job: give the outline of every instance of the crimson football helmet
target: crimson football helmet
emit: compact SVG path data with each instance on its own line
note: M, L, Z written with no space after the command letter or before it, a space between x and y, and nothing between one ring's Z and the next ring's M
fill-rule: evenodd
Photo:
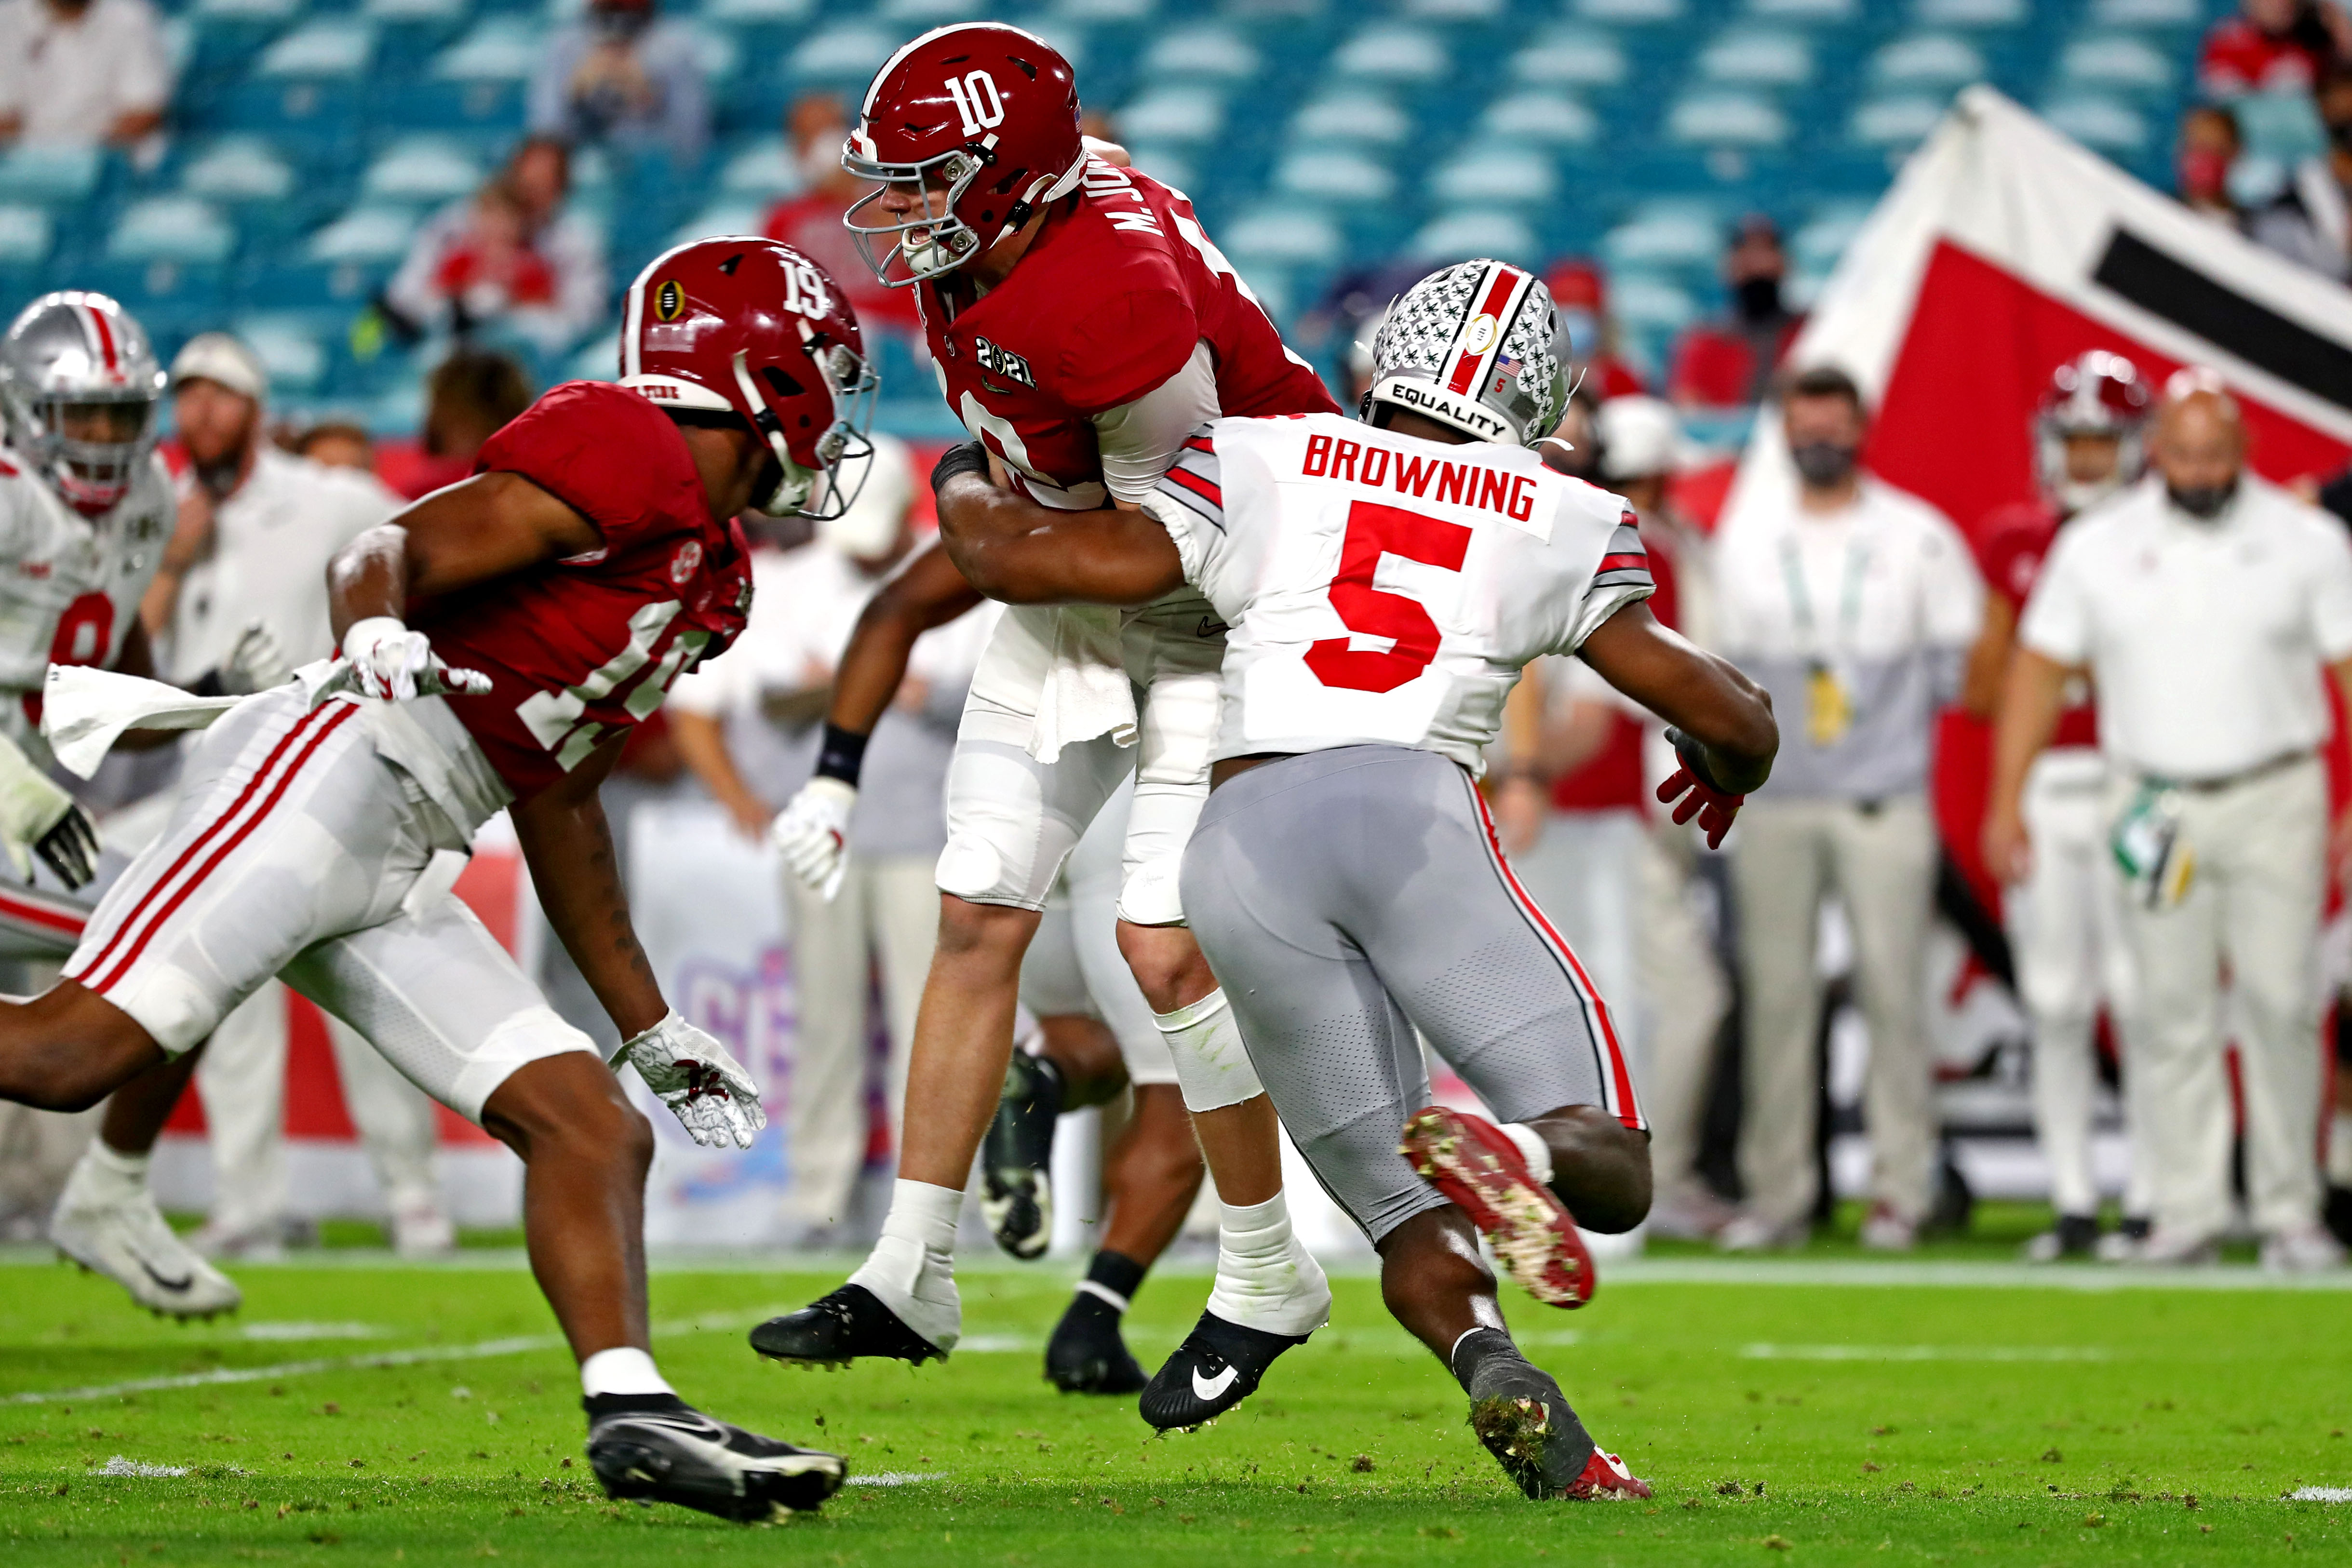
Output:
M852 205L843 219L882 284L905 287L955 269L1022 226L1040 206L1069 193L1082 179L1087 157L1078 126L1079 102L1070 65L1057 51L1032 34L1001 23L975 23L940 27L905 45L882 66L867 90L842 157L845 169L879 185Z
M627 292L620 351L621 384L666 407L738 414L765 439L782 466L777 487L753 504L767 514L834 517L845 510L870 464L873 448L866 434L877 379L866 361L855 313L840 289L818 265L793 246L757 236L696 240L661 254L640 273Z
M2106 350L2091 350L2058 367L2038 407L2034 423L2039 473L2045 493L2070 515L2081 512L2137 479L2144 465L2143 429L2153 402L2146 382L2132 361ZM2112 475L2097 479L2079 479L2071 475L2066 441L2073 436L2105 436L2117 441L2116 464Z

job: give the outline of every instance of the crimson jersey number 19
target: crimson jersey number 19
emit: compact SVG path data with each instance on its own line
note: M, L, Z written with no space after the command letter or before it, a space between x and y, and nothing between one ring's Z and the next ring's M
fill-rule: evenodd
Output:
M1350 506L1339 567L1328 591L1329 601L1345 626L1357 636L1392 640L1389 651L1351 648L1349 636L1315 642L1304 658L1308 669L1327 686L1379 693L1390 692L1413 679L1435 659L1442 632L1424 607L1412 598L1374 589L1372 582L1382 555L1390 554L1451 571L1460 571L1472 535L1472 528L1379 503L1359 500Z

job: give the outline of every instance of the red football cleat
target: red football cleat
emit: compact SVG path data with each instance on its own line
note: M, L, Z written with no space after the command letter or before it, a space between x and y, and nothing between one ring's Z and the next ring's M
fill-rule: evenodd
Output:
M1591 1260L1569 1212L1551 1190L1534 1177L1517 1146L1494 1124L1483 1118L1433 1105L1415 1113L1406 1124L1400 1152L1439 1192L1467 1213L1515 1281L1541 1302L1570 1310L1589 1302L1597 1283Z
M1618 1456L1595 1448L1583 1471L1560 1495L1568 1499L1580 1500L1648 1500L1654 1495L1650 1483L1633 1476Z

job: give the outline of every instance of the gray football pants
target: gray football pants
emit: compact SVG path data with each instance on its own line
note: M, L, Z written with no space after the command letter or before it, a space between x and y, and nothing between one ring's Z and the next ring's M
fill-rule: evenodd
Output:
M1188 919L1234 1011L1256 1071L1290 1134L1326 1188L1375 1243L1412 1216L1445 1205L1398 1153L1403 1122L1431 1097L1415 1028L1504 1122L1521 1121L1567 1105L1599 1104L1631 1128L1643 1126L1629 1072L1604 1006L1571 952L1517 884L1501 853L1476 786L1460 766L1433 752L1362 745L1279 758L1234 778L1213 791L1184 857L1181 888Z

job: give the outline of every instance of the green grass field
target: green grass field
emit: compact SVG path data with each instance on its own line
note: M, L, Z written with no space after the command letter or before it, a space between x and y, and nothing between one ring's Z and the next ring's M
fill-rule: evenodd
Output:
M2111 1288L2116 1277L2083 1269L2034 1278L1965 1247L1906 1270L1861 1262L1830 1242L1797 1263L1736 1267L1672 1256L1610 1272L1590 1309L1560 1314L1516 1300L1515 1327L1600 1436L1658 1487L1653 1504L1530 1505L1509 1490L1466 1429L1459 1390L1383 1316L1370 1279L1343 1279L1333 1325L1284 1362L1255 1400L1203 1433L1152 1441L1128 1402L1059 1397L1039 1380L1037 1350L1068 1289L1065 1269L984 1267L966 1276L967 1344L946 1367L803 1374L757 1363L741 1331L829 1286L839 1274L662 1270L654 1282L657 1355L682 1393L719 1416L849 1455L855 1482L819 1516L752 1531L682 1511L609 1505L585 1471L574 1375L527 1273L501 1253L464 1267L409 1268L354 1255L244 1271L248 1304L236 1322L184 1329L135 1314L110 1285L49 1265L0 1266L0 1523L10 1564L504 1558L520 1563L1075 1563L1096 1568L1289 1559L1418 1563L2238 1563L2352 1551L2347 1505L2281 1499L2297 1486L2352 1486L2352 1295L2335 1290ZM1197 1272L1147 1284L1131 1323L1147 1362L1171 1347L1206 1291ZM184 1467L183 1476L102 1473L112 1468Z

